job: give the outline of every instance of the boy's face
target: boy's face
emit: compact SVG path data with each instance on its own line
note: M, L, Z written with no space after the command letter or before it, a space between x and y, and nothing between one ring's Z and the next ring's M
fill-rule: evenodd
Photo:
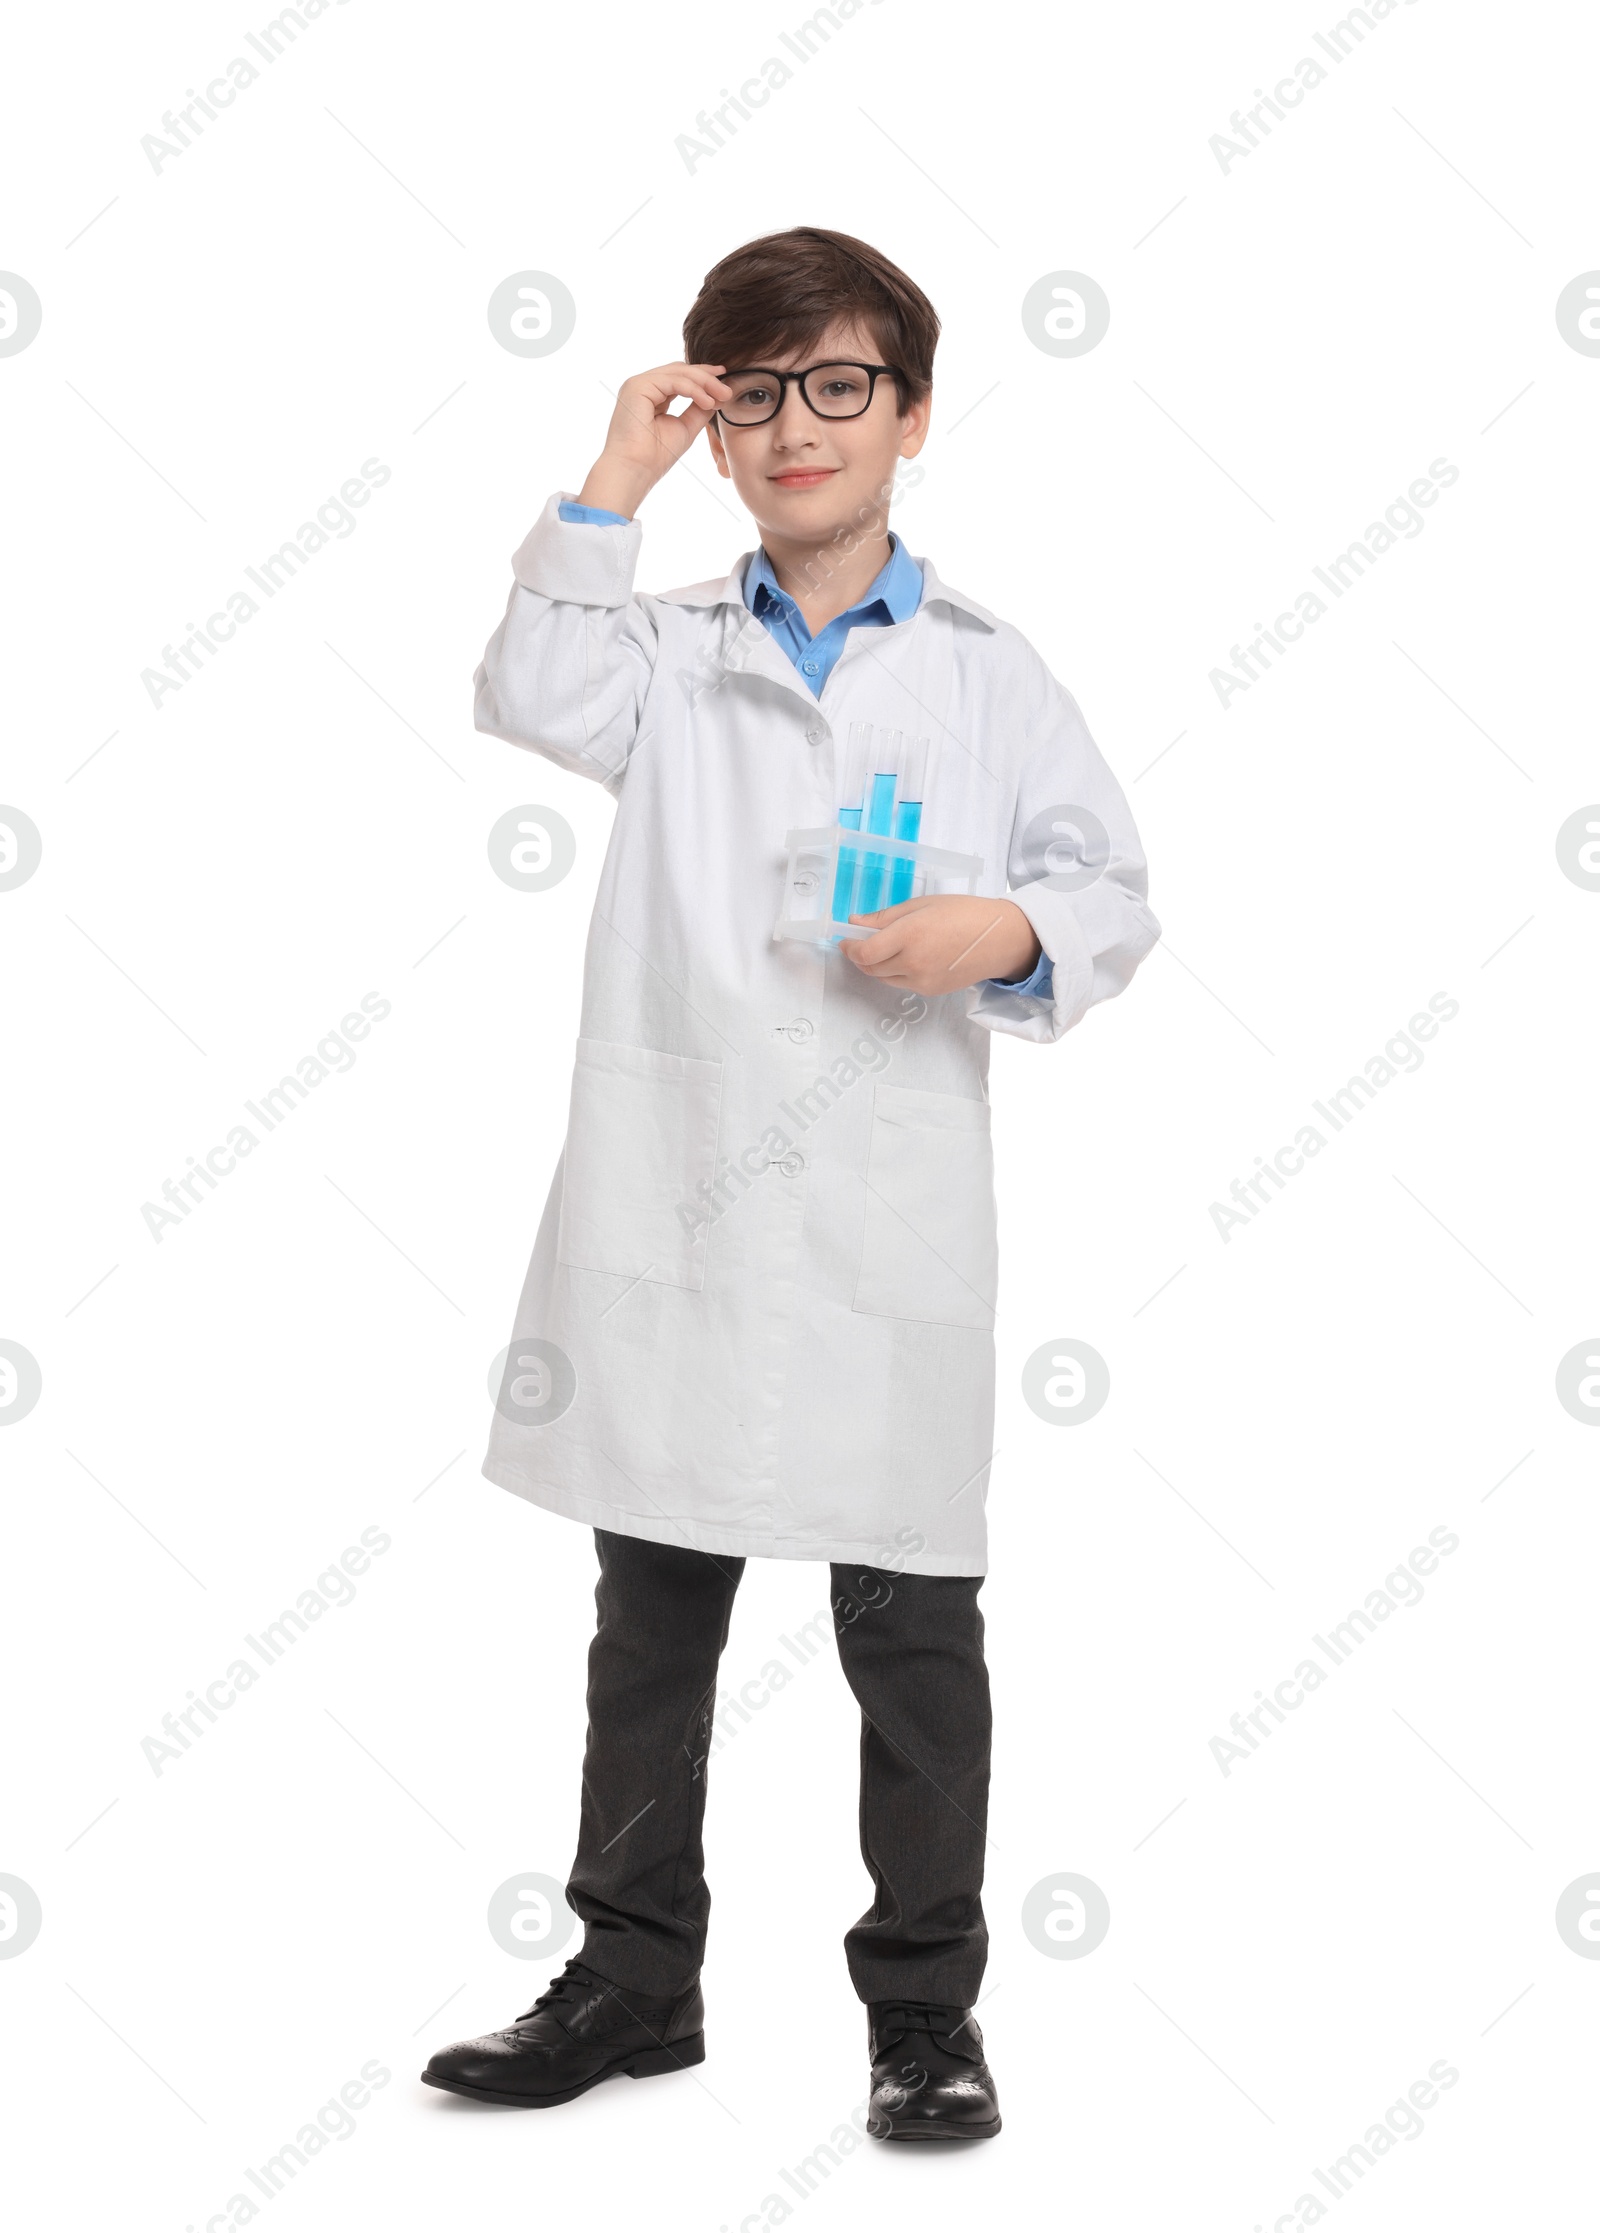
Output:
M925 440L931 407L930 398L911 404L902 416L893 378L879 376L867 411L854 418L837 420L821 417L809 407L796 384L787 384L777 417L743 428L715 420L706 431L720 474L732 479L742 502L765 534L819 549L836 536L861 533L887 514L898 459L915 455ZM763 369L781 372L829 362L884 363L885 359L869 332L846 320L832 325L811 350L774 353L762 359Z

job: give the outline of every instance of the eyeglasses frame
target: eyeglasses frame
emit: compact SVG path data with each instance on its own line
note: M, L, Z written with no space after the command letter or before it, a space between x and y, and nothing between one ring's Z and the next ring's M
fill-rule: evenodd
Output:
M893 375L897 381L904 376L899 367L831 357L794 371L782 372L772 367L736 367L720 376L725 380L757 373L779 383L779 400L766 418L749 421L728 420L720 409L714 414L726 429L742 431L769 423L781 415L786 398L786 387L791 382L798 383L802 400L815 416L827 423L847 421L866 414L873 402L878 376ZM819 410L806 393L804 381L810 374L835 365L866 372L869 376L869 395L860 410L847 413L827 413Z

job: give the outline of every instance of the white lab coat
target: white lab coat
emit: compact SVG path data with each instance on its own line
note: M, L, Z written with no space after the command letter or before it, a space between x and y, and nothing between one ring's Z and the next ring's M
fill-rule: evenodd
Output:
M511 600L475 678L477 726L604 784L617 805L589 935L568 1129L513 1326L536 1409L497 1406L483 1474L508 1490L588 1525L717 1554L846 1561L952 1576L986 1572L985 1504L993 1411L996 1225L987 1076L990 1031L1050 1043L1124 985L1161 930L1145 903L1146 867L1126 801L1071 701L1021 634L942 582L926 559L921 607L901 624L852 631L818 702L742 599L743 557L726 579L650 596L632 589L642 528L561 522L556 494L514 558ZM788 831L834 821L836 769L853 720L932 738L922 841L984 856L984 894L1012 893L1055 965L1051 1001L978 988L926 1000L864 977L840 952L777 938ZM1027 880L1019 839L1046 807L1087 807L1110 835L1110 858L1097 882L1070 892Z

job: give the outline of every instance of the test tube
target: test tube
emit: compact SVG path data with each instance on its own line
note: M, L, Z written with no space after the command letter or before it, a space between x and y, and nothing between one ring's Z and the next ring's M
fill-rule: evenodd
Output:
M896 837L915 843L920 832L929 742L927 738L906 736L903 740L900 762L901 774L900 796L895 806L892 833ZM913 896L915 862L898 856L893 863L889 904L894 905Z
M875 736L868 774L865 829L878 835L893 835L900 762L901 732L879 730ZM887 904L885 890L890 881L890 856L868 851L863 853L862 870L854 913L872 913Z
M842 793L844 803L839 806L837 816L839 823L849 830L860 830L862 826L867 767L872 731L870 724L857 722L849 726ZM855 910L853 902L861 858L856 850L841 844L838 852L832 904L832 919L843 924Z

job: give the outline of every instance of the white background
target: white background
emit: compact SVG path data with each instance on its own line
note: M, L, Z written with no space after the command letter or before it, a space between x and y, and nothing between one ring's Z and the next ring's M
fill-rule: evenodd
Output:
M38 289L43 330L0 368L6 435L7 802L43 832L43 866L1 901L9 1143L0 1332L38 1359L43 1396L5 1435L6 1794L0 1863L43 1903L38 1941L0 1969L0 2077L22 2222L198 2230L243 2192L284 2226L593 2223L693 2228L874 2224L982 2210L1114 2229L1296 2226L1301 2194L1366 2227L1555 2223L1590 2182L1597 1971L1556 1933L1556 1897L1600 1862L1591 1699L1598 1437L1556 1401L1557 1363L1596 1332L1593 993L1600 901L1557 867L1556 830L1598 796L1593 669L1596 360L1561 339L1555 298L1599 259L1592 17L1575 6L1400 5L1334 68L1315 6L868 7L692 173L674 144L804 13L351 4L335 6L159 174L139 145L259 27L226 6L31 11L12 27L0 262ZM1023 627L1079 701L1135 808L1165 936L1125 995L1055 1049L995 1043L1003 1273L987 1621L997 1712L984 2025L1007 2122L985 2149L857 2148L805 2199L782 2181L865 2096L865 2029L838 1943L871 1891L854 1844L857 1715L829 1648L717 1755L709 1820L708 2061L538 2117L474 2109L415 2082L434 2047L511 2020L574 1948L516 1961L484 1925L497 1885L571 1862L594 1561L588 1534L483 1482L488 1393L563 1130L583 940L612 808L597 790L472 731L470 677L509 588L508 557L552 489L579 487L623 375L671 356L702 273L741 238L809 221L873 240L929 289L944 319L932 435L896 525L953 582ZM1440 457L1460 479L1263 681L1222 708L1207 675ZM393 475L332 545L159 710L139 677L371 456ZM140 1747L369 1526L392 1538L358 1589L158 1778ZM393 1004L358 1054L158 1243L140 1212L370 991ZM1223 1242L1208 1211L1439 991L1460 1014L1250 1225ZM1210 1743L1439 1526L1460 1548L1271 1739L1224 1777ZM647 502L644 586L720 577L755 536L702 446ZM724 1669L736 1689L826 1597L823 1568L751 1561ZM555 806L579 833L573 874L535 898L490 873L487 830L519 804ZM484 308L504 276L556 273L579 305L571 342L537 361L497 347ZM1092 1422L1049 1426L1020 1400L1023 1360L1063 1336L1106 1357L1112 1396ZM1048 357L1022 331L1026 289L1061 268L1097 278L1113 318L1091 355ZM1049 1959L1021 1929L1024 1895L1063 1870L1104 1888L1111 1933L1083 1960ZM1344 2203L1313 2180L1442 2057L1460 2078ZM371 2059L392 2078L272 2204L244 2181ZM1207 141L1308 54L1329 79L1225 173Z

